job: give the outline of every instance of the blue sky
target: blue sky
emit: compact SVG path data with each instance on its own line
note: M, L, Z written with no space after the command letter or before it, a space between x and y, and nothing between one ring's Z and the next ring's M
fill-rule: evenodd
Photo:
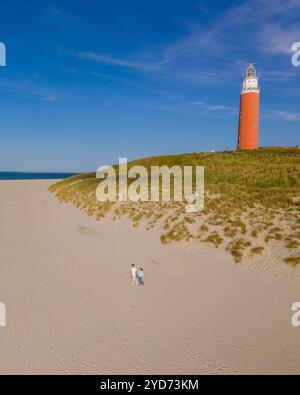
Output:
M45 171L83 171L96 170L98 166L117 162L119 157L138 158L152 155L230 149L236 146L239 98L243 73L248 62L254 62L261 77L260 145L295 145L299 143L300 114L300 67L292 67L290 49L293 42L300 41L300 0L207 1L195 0L99 0L80 1L3 0L0 5L0 41L6 45L7 66L0 69L0 170Z

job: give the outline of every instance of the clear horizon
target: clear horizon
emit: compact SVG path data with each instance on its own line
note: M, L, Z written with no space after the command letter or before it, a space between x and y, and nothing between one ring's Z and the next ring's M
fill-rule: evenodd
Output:
M55 1L29 1L23 4L15 0L0 2L0 41L6 45L6 67L0 67L0 113L1 125L0 170L22 172L80 172L95 171L99 166L116 162L119 157L133 159L158 155L236 149L237 140L239 97L244 73L248 63L254 62L261 79L260 146L294 146L299 144L300 110L300 68L292 65L291 45L300 40L300 2L291 0L285 2L265 0L218 2L192 0L185 2L180 0L122 1L92 1L89 7L69 0Z

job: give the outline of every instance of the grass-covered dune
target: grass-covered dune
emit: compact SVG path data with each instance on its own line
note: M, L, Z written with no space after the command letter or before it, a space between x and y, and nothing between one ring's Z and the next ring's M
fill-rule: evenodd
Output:
M150 171L151 166L205 166L205 209L195 213L186 213L184 202L129 202L116 203L108 202L102 203L97 200L95 192L99 182L94 173L80 174L58 182L49 188L61 202L72 203L78 208L99 219L112 212L114 220L127 215L132 221L134 227L144 223L148 229L158 225L161 230L161 240L163 244L184 241L211 243L216 247L222 247L232 254L237 263L245 257L263 253L267 247L279 248L286 263L293 265L300 263L300 151L298 147L290 148L271 147L253 151L234 151L172 155L146 158L128 162L128 168L137 165L144 165ZM116 173L119 166L115 165Z

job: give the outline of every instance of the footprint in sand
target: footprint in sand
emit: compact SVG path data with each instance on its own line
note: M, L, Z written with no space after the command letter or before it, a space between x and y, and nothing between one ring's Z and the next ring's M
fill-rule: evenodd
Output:
M101 233L94 229L84 226L79 226L78 229L79 232L85 235L100 236L102 236Z
M157 266L161 265L160 264L159 262L152 258L150 258L151 263L152 263Z

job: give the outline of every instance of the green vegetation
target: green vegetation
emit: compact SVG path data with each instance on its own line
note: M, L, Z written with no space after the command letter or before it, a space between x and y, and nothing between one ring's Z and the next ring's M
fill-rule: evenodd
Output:
M162 231L161 242L166 243L185 241L197 241L211 243L217 247L224 246L238 263L247 255L264 253L264 246L251 248L252 242L262 244L279 245L283 250L296 252L295 256L283 259L289 264L299 264L298 254L300 242L300 149L275 147L251 151L231 151L212 153L196 153L145 158L128 163L128 168L137 165L145 166L150 174L150 166L205 166L205 208L200 212L186 214L184 202L123 202L119 203L109 202L102 203L97 201L95 192L99 182L94 173L77 175L56 183L49 188L61 202L74 204L78 208L99 219L111 213L115 220L124 216L131 218L134 227L144 223L148 230L158 225ZM118 175L118 165L115 169Z
M245 249L251 246L251 242L244 239L238 239L229 243L228 247L227 245L227 250L229 250L235 261L236 262L238 263L239 262L243 259Z
M215 231L211 233L210 234L210 235L202 241L207 242L209 242L214 244L216 248L219 247L219 246L223 241L222 237Z
M252 254L262 254L265 248L261 246L257 246L257 247L250 248L252 249L250 250Z
M284 259L286 263L292 266L298 266L296 265L300 264L300 256L294 256L292 257L288 257Z

